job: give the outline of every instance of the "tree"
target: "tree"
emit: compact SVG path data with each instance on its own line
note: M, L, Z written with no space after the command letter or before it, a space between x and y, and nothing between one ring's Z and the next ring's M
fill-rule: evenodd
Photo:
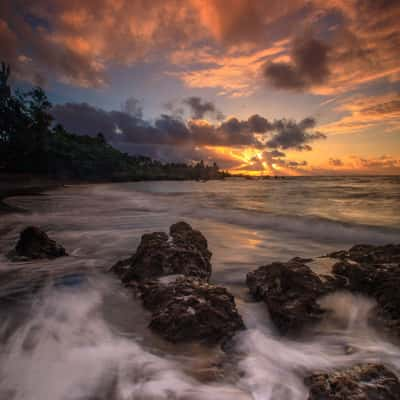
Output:
M10 88L7 84L8 79L10 75L10 66L8 66L3 62L1 63L0 78L0 158L2 167L5 167L16 164L18 156L16 152L18 151L18 144L24 133L29 119L24 111L24 105L20 98L12 95Z
M12 94L7 82L10 75L10 67L3 62L1 65L0 76L0 154L3 166L10 171L25 171L45 173L48 169L47 157L49 140L51 133L51 126L53 119L49 111L51 106L44 91L39 86L28 92Z
M10 87L7 84L8 79L10 75L10 65L6 65L3 61L1 64L0 77L0 97L6 97L4 98L10 97L11 93Z
M98 132L96 136L97 139L99 143L104 144L106 144L106 140L102 132Z

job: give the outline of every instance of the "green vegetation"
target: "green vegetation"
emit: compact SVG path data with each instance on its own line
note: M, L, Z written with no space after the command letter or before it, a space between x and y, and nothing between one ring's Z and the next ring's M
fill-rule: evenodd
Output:
M51 105L44 91L38 87L28 92L13 94L7 82L11 71L3 62L0 72L0 172L43 174L58 178L90 180L127 180L198 179L202 180L223 178L224 174L220 172L217 165L207 166L201 161L193 166L180 163L162 163L143 156L133 157L114 148L108 144L101 132L94 137L78 135L68 132L60 125L55 125L50 113Z

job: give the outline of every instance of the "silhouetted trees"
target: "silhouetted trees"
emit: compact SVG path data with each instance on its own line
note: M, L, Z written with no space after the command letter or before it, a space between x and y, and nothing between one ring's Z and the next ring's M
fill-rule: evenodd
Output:
M0 72L0 169L9 172L24 172L45 174L60 177L98 180L196 179L200 180L215 179L223 177L215 163L211 166L206 166L202 160L194 165L188 165L181 163L162 163L143 156L133 157L119 151L107 143L104 135L100 132L94 137L78 135L66 131L62 125L58 124L54 125L50 111L52 106L44 92L39 86L27 92L13 94L8 83L11 68L2 62Z
M46 157L49 150L49 141L51 133L52 116L49 112L51 105L42 89L38 87L25 93L17 93L17 95L13 96L7 82L10 72L10 68L3 63L0 73L0 133L1 159L4 167L13 171L25 171L29 168L30 172L46 172L47 168Z

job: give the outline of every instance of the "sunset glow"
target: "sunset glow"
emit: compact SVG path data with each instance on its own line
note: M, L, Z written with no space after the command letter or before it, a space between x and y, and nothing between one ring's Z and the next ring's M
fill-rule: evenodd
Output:
M12 64L15 85L24 88L32 84L39 84L47 88L54 107L54 117L71 131L94 136L100 130L112 145L131 154L142 154L165 161L218 163L220 167L231 172L258 175L398 174L400 170L400 34L398 26L400 7L398 2L367 1L363 2L336 1L332 2L288 0L284 1L227 0L153 1L150 5L140 0L58 1L40 0L29 3L18 0L0 6L0 58Z

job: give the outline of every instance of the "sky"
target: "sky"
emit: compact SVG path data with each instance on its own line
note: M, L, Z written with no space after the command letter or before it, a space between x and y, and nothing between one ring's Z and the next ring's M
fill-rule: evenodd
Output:
M93 135L101 131L112 145L131 154L141 154L165 161L193 162L203 159L206 163L217 162L219 166L232 172L256 175L307 175L400 174L400 4L398 0L151 0L3 0L0 4L0 59L12 64L13 86L24 89L36 84L43 87L54 105L52 113L56 121L75 133Z

